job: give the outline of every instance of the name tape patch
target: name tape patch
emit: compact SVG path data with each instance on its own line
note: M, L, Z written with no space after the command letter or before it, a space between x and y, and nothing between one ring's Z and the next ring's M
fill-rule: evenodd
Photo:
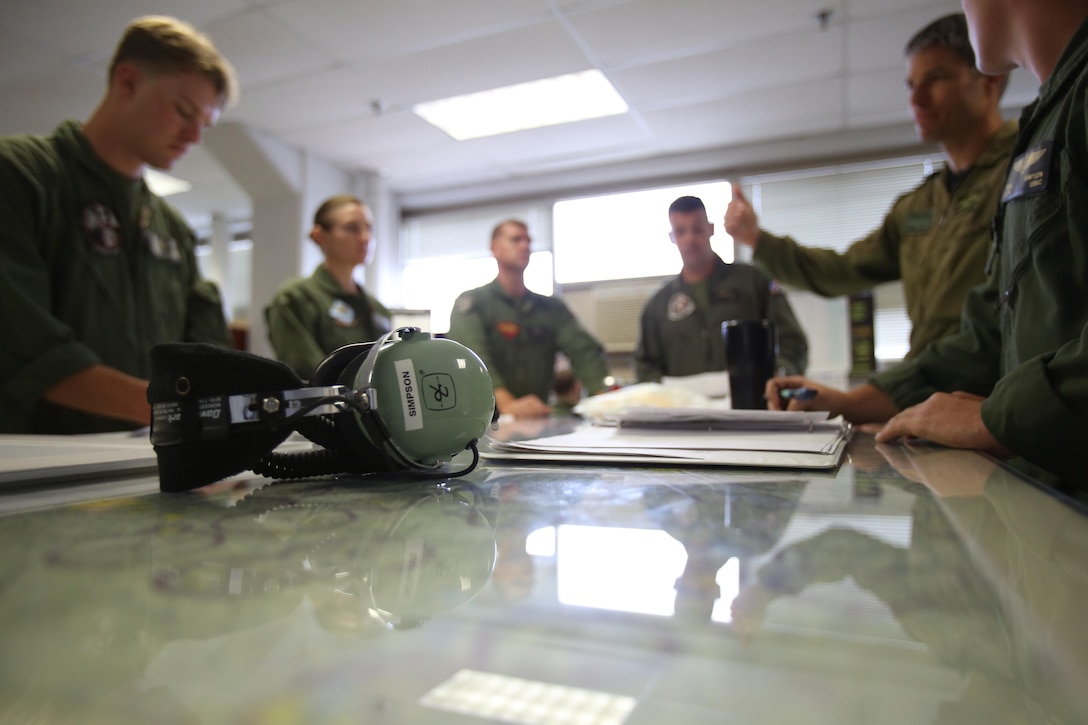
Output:
M411 359L403 359L395 361L394 365L399 385L405 430L418 430L423 428L422 406L420 404L420 391L415 377L414 366Z
M1044 193L1048 188L1050 164L1052 153L1053 141L1049 140L1029 149L1014 159L1007 178L1002 200L1004 202L1030 195Z

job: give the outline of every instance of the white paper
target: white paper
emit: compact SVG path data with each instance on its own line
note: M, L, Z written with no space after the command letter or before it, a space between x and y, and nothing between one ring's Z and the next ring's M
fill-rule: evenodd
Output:
M669 376L664 376L661 381L663 385L681 388L709 398L727 398L730 392L728 372L723 371L709 372L677 377Z
M768 431L808 431L827 421L827 411L789 411L680 408L632 407L609 417L608 422L628 428L705 430Z
M738 430L710 431L635 429L608 427L589 427L567 434L523 441L501 443L500 447L528 450L592 453L596 452L659 455L664 452L670 455L683 455L690 450L694 458L698 452L725 450L787 451L809 453L825 453L831 451L842 434L842 427L836 424L823 423L811 432L805 430L751 432Z

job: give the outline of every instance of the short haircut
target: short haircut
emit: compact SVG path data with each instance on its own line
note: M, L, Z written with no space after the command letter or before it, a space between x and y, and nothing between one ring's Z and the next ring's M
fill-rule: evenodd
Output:
M934 47L946 48L951 50L971 68L976 68L976 57L970 42L966 19L964 13L954 13L935 20L917 32L908 42L905 47L904 55L909 57L921 51Z
M978 72L975 52L970 42L968 25L964 13L954 13L935 20L917 32L906 44L903 54L909 58L919 52L933 47L946 48L954 52L971 69ZM999 96L1004 94L1009 78L1008 74L1004 74L999 89Z
M669 214L678 213L688 213L700 211L705 215L706 211L705 205L700 198L693 196L683 196L676 199L669 207Z
M354 204L366 209L366 205L359 197L349 194L341 194L329 198L322 203L315 212L314 219L314 225L329 228L331 221L330 217L335 211L341 207Z
M233 67L218 51L209 38L184 21L165 16L144 16L131 21L126 27L110 62L109 77L112 81L117 66L122 63L131 63L149 72L166 74L199 73L210 80L219 94L221 108L233 102L237 94L237 84Z
M498 223L493 229L491 235L491 242L493 243L497 238L503 227L507 225L515 225L528 232L528 225L520 219L510 218Z

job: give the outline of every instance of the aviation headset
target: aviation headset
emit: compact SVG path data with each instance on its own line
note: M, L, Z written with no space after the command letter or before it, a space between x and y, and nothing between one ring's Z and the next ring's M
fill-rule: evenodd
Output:
M416 328L396 328L375 342L347 345L333 352L319 364L307 386L287 364L259 356L200 343L162 343L152 348L148 400L152 407L151 441L157 456L161 491L192 490L248 469L273 478L296 478L329 474L405 470L419 474L446 477L466 474L478 464L477 441L497 415L491 379L483 363L470 349L450 339L435 339ZM273 450L295 430L320 447L310 451L274 454ZM443 472L443 464L465 449L474 455L468 467L454 473Z

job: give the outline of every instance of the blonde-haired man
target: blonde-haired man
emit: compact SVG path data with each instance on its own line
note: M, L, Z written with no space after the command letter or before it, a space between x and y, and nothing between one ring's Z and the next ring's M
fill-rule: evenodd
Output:
M142 178L146 167L168 170L201 136L235 95L234 71L206 37L180 20L154 16L135 19L126 28L111 61L106 92L86 122L65 121L49 136L17 136L0 139L0 216L6 221L0 231L0 318L0 433L78 433L123 429L147 424L151 416L146 394L150 346L167 340L231 343L217 289L201 279L194 255L195 237L181 216L147 188Z

